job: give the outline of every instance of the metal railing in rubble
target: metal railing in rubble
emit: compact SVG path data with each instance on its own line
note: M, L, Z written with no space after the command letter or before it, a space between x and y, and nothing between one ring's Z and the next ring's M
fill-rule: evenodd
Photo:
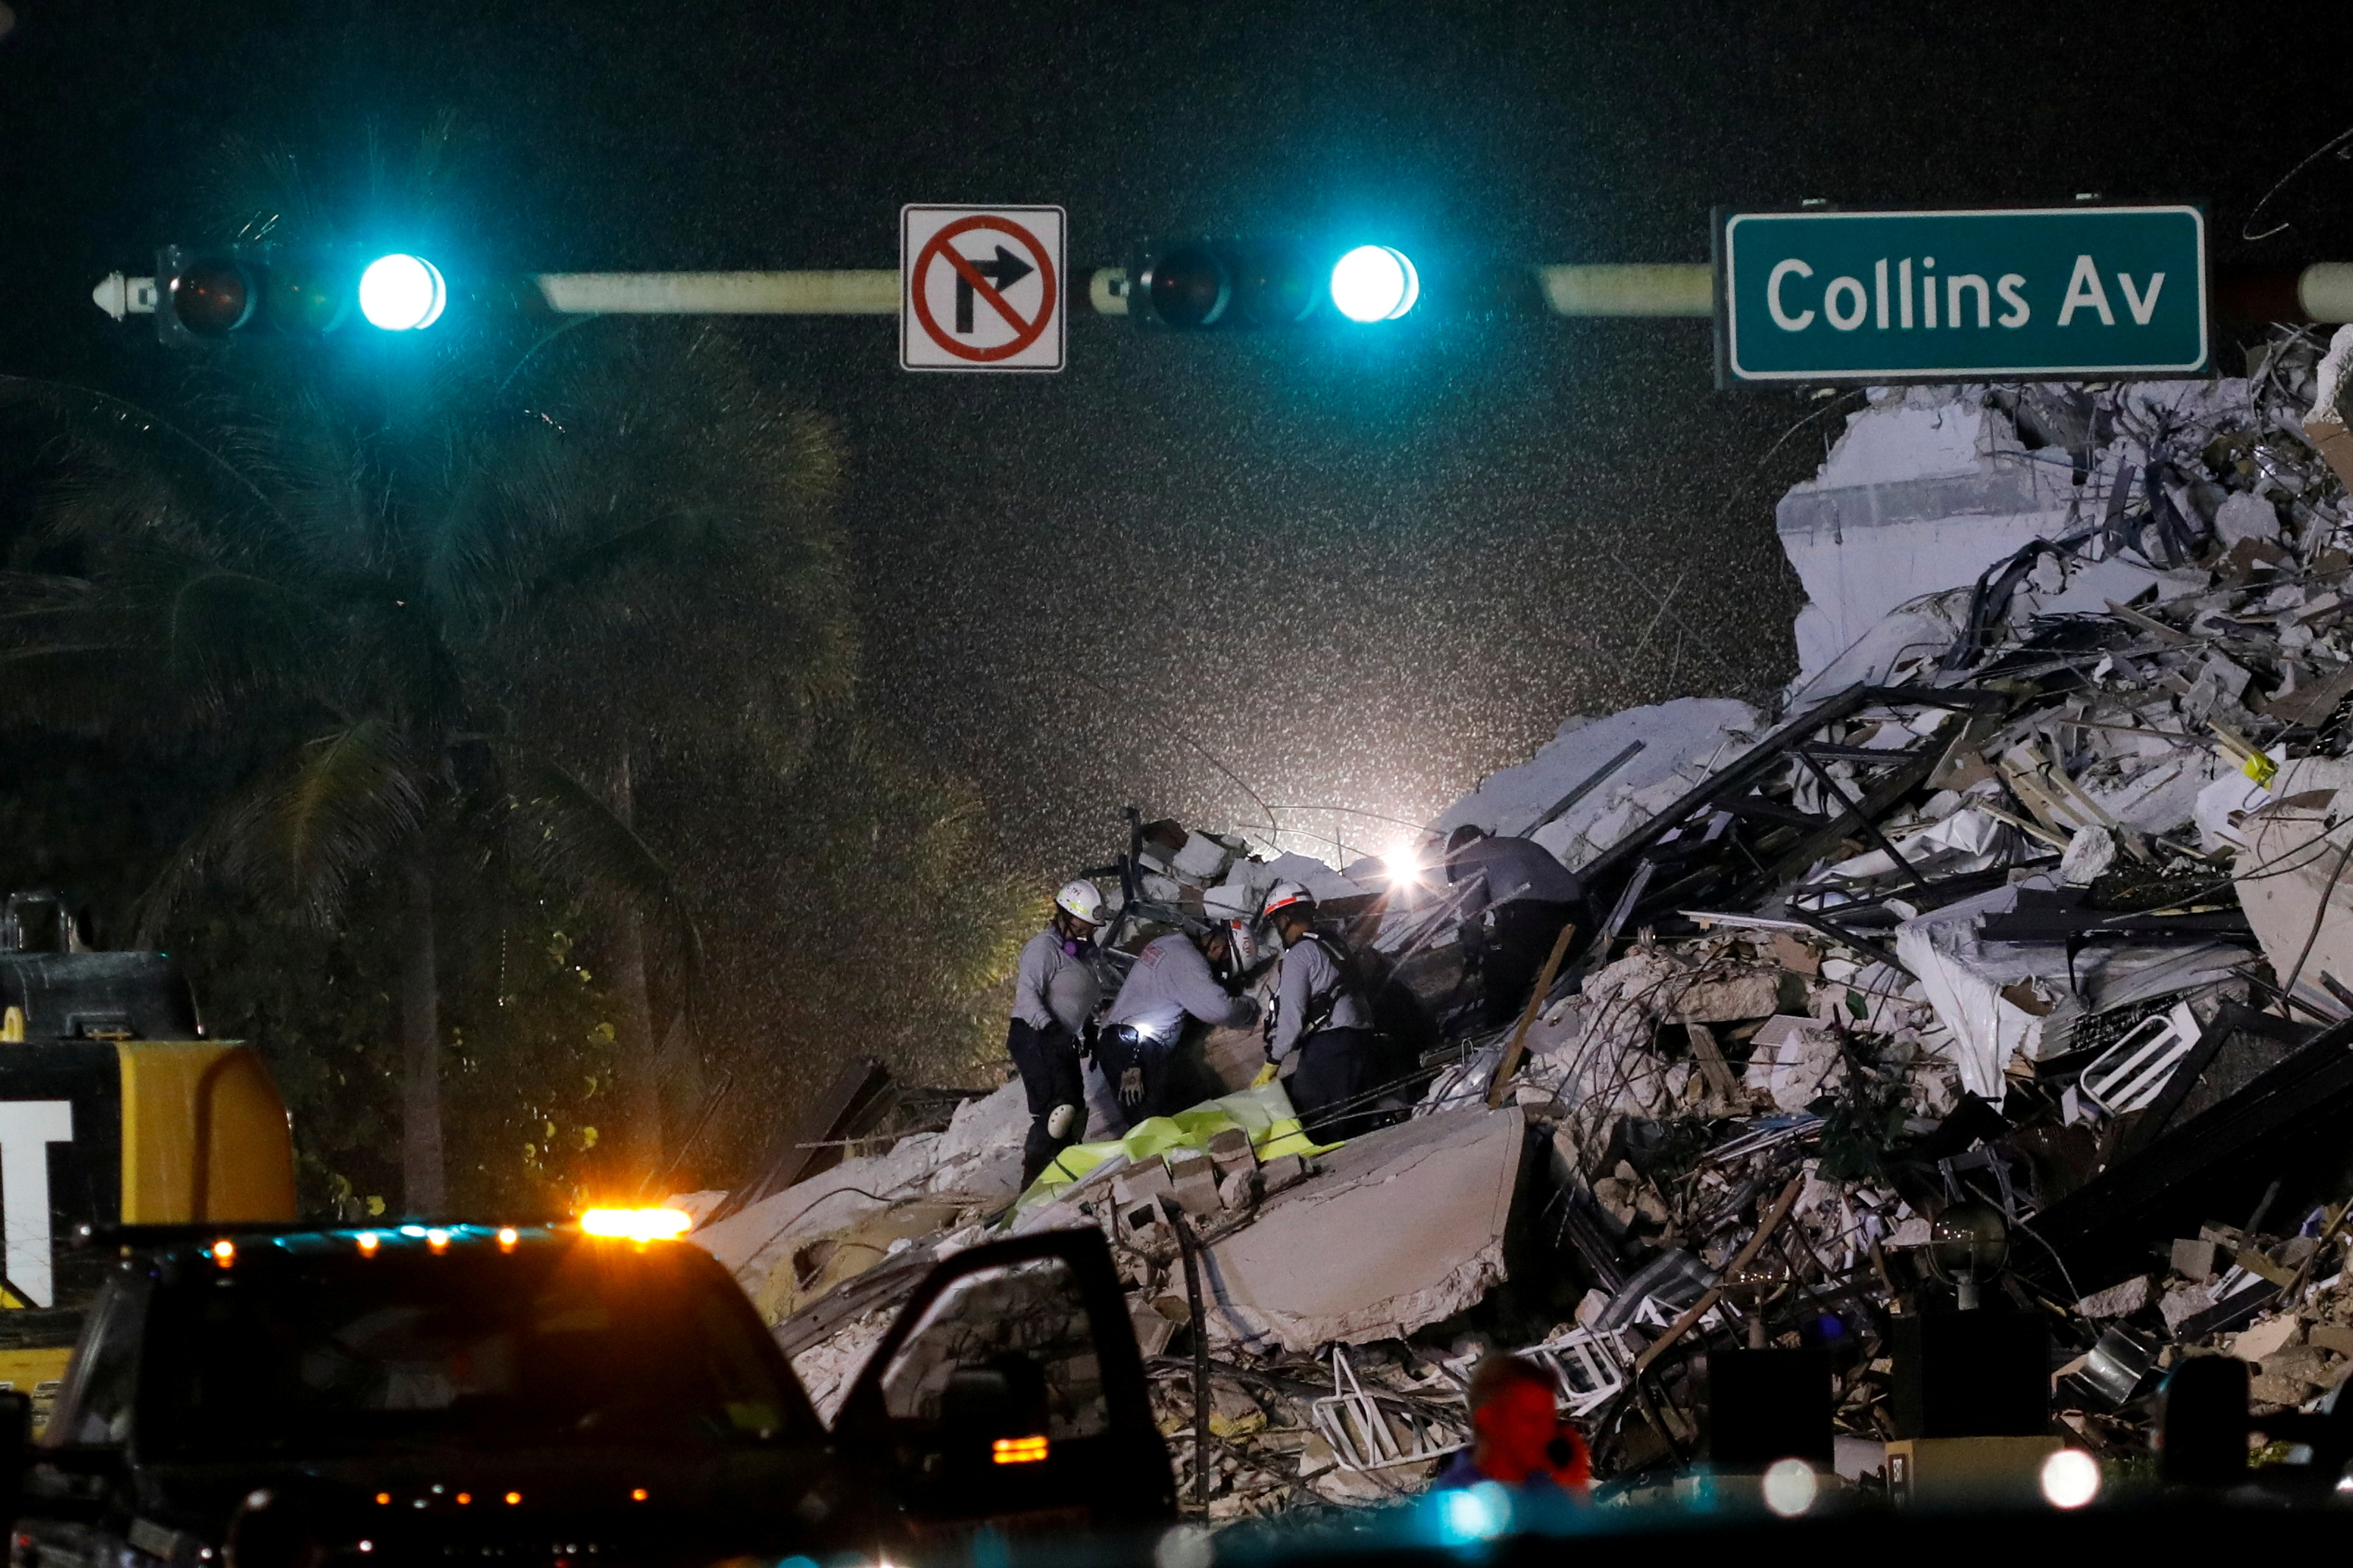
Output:
M1512 1353L1538 1364L1553 1377L1563 1411L1571 1417L1582 1417L1601 1407L1623 1390L1625 1371L1641 1348L1621 1330L1595 1330L1579 1327ZM1466 1383L1481 1356L1475 1352L1443 1363L1448 1371ZM1641 1321L1664 1320L1651 1301Z
M1451 1418L1438 1408L1392 1397L1385 1400L1364 1390L1344 1346L1335 1343L1331 1353L1335 1394L1314 1400L1310 1407L1310 1426L1328 1445L1341 1468L1362 1472L1433 1460L1467 1446L1467 1414Z
M1399 1395L1382 1396L1365 1390L1344 1346L1335 1344L1331 1351L1335 1394L1311 1403L1310 1425L1330 1447L1340 1468L1362 1472L1430 1461L1461 1449L1470 1442L1467 1411L1458 1415ZM1619 1396L1641 1343L1624 1331L1577 1327L1511 1353L1537 1364L1553 1377L1562 1409L1572 1419L1588 1415ZM1473 1352L1441 1363L1446 1372L1465 1386L1483 1352ZM1653 1300L1645 1300L1636 1321L1655 1329L1664 1327L1673 1314Z

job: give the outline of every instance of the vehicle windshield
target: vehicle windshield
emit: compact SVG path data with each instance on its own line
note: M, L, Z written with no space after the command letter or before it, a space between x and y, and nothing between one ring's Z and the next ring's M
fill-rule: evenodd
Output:
M735 1446L818 1436L814 1414L747 1303L703 1257L685 1247L567 1243L528 1245L506 1254L477 1247L305 1257L279 1247L255 1247L230 1269L202 1266L157 1289L150 1315L139 1426L142 1450L155 1456L307 1455L444 1446Z

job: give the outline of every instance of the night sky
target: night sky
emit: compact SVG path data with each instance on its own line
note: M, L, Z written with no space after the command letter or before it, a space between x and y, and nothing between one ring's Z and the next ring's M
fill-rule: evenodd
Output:
M2294 226L2257 245L2239 237L2263 192L2353 121L2344 37L2238 5L380 5L20 0L0 54L0 188L11 223L0 252L0 369L137 392L169 370L149 331L114 327L87 301L99 276L145 265L195 205L225 135L280 140L326 165L354 157L369 123L397 141L436 109L454 110L475 141L467 219L415 240L452 271L891 266L902 202L1057 203L1070 209L1074 267L1118 263L1148 234L1272 232L1394 242L1436 272L1486 261L1704 261L1711 205L1824 197L1852 205L2108 196L2210 199L2222 260L2353 258L2353 162L2324 157L2265 209ZM1818 403L1712 390L1707 323L1420 320L1345 334L1178 339L1080 314L1062 375L995 378L902 374L888 319L749 321L735 329L792 395L838 420L850 448L842 516L857 551L868 700L982 785L1015 863L1049 876L1113 844L1124 803L1212 825L1260 819L1229 767L1294 830L1378 848L1395 829L1320 806L1417 819L1545 739L1564 717L1683 694L1767 695L1787 676L1797 589L1772 536L1772 498L1820 460L1834 416L1779 439Z

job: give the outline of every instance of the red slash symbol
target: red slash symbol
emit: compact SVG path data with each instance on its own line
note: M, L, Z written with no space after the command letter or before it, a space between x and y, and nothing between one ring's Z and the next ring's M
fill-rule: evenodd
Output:
M1034 343L1053 318L1059 286L1051 258L1037 239L1022 226L1000 216L978 215L952 222L934 235L920 252L913 275L913 307L919 322L931 341L956 356L983 363L1007 359ZM965 335L974 331L974 300L984 300L1013 331L1014 336L1004 343L984 348L964 343L942 329L929 306L926 286L934 261L944 260L957 273L955 331ZM1038 259L1034 268L998 245L994 258L977 261L959 252L948 242L974 230L987 230L1010 237ZM1035 270L1039 275L1042 292L1035 316L1027 319L1005 299L1002 290Z

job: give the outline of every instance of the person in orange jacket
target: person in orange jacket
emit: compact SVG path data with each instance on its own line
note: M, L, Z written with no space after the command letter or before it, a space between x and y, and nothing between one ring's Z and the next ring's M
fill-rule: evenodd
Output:
M1489 1480L1509 1487L1551 1488L1582 1501L1590 1484L1590 1458L1586 1444L1576 1427L1559 1417L1554 1379L1539 1365L1517 1356L1496 1354L1484 1359L1474 1371L1466 1392L1474 1436L1472 1447L1456 1452L1437 1480L1440 1487L1464 1487Z

